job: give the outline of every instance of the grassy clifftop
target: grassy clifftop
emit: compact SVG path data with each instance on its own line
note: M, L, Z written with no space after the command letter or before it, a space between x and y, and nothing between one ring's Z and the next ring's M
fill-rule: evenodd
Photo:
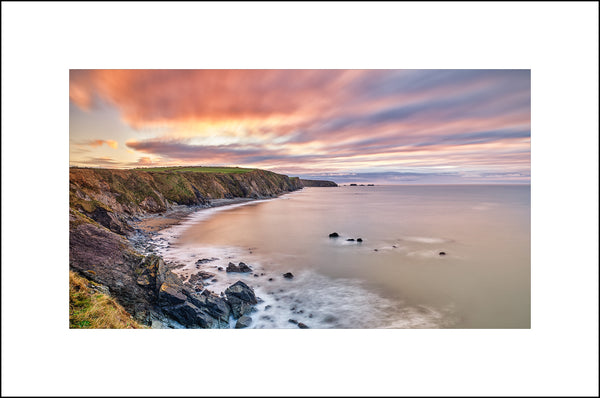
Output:
M83 214L114 231L122 234L128 231L122 217L149 212L156 213L165 211L172 205L197 205L206 204L212 199L240 197L247 198L272 197L287 192L303 188L300 179L263 170L254 169L195 167L177 167L169 168L135 169L127 170L84 168L70 168L70 208Z

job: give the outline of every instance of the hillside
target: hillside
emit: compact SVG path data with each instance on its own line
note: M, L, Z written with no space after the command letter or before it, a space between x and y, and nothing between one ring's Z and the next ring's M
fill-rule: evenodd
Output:
M304 187L300 179L263 170L237 168L183 167L121 170L72 167L69 174L69 205L70 237L69 241L70 295L70 327L112 328L153 326L162 327L228 327L229 313L240 316L239 307L249 309L253 302L243 303L234 297L237 291L250 289L246 285L235 287L225 299L206 291L201 295L174 275L161 258L154 255L145 256L137 252L130 239L140 233L132 227L132 221L145 214L165 212L176 205L209 207L214 199L235 198L269 198ZM252 300L253 294L246 292L243 296Z
M300 179L301 184L305 187L336 187L338 186L335 182L322 180L316 180Z
M174 205L207 205L212 199L233 198L267 198L303 188L299 178L256 169L218 168L199 168L132 169L128 170L81 168L71 168L69 194L70 208L79 212L117 233L124 235L131 231L127 221L132 216L147 213L159 213L165 211Z

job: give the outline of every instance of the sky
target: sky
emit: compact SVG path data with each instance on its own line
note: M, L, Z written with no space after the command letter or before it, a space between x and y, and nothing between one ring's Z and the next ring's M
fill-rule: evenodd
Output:
M121 168L169 166L235 166L265 169L288 175L346 183L413 184L530 183L530 70L435 70L71 70L69 87L70 147L70 166Z

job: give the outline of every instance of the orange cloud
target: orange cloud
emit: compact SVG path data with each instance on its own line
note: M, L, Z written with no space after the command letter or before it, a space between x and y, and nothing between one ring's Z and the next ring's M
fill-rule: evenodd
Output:
M118 142L113 140L101 140L97 139L99 140L92 140L90 141L85 144L94 147L98 147L104 144L114 149L118 149Z

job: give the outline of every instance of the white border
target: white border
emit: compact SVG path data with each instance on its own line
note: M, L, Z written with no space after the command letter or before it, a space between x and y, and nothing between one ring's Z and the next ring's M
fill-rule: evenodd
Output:
M598 3L105 3L3 3L2 15L2 395L598 395ZM85 331L68 329L67 298L68 68L532 68L532 285L532 330L523 330L181 331Z

